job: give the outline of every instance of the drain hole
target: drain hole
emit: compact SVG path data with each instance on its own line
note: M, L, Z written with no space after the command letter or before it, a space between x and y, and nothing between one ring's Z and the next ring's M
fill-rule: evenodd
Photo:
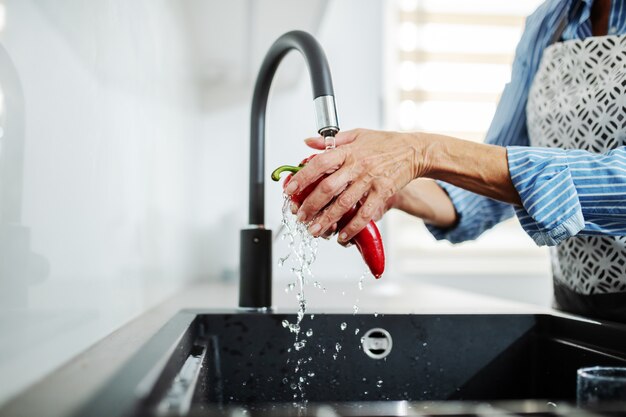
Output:
M387 356L391 352L392 346L392 339L390 333L384 329L380 328L374 328L365 333L362 339L362 346L363 350L370 358L377 359L381 359Z

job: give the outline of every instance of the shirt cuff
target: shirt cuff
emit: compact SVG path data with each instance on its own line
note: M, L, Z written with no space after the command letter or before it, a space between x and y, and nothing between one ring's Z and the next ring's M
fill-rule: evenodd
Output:
M561 149L509 146L507 150L507 156L511 180L521 199L522 207L517 207L515 211L523 228L539 247L545 245L554 246L566 239L577 234L584 228L585 222L575 186L569 167L566 151Z
M438 240L447 240L452 243L459 243L477 238L481 233L501 220L499 216L495 216L491 213L485 216L476 216L476 211L481 211L482 204L486 198L442 181L436 181L439 186L447 193L454 207L457 214L457 222L453 227L443 228L432 225L426 224L428 231Z
M458 237L456 241L451 240L456 237L454 231L459 230L458 225L459 221L457 221L457 225L449 228L443 228L435 226L431 224L425 223L427 230L434 236L436 240L448 240L454 243L459 243ZM455 189L456 187L453 186L441 181L435 181L448 195L452 201L456 210L457 205L454 201ZM460 221L460 216L457 211L457 215Z

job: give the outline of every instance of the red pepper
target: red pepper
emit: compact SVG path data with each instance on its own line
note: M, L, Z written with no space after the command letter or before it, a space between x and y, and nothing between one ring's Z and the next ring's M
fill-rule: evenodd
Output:
M375 223L371 220L366 226L349 241L355 244L372 273L377 279L381 277L384 271L385 265L385 260L384 249L381 235ZM278 168L272 172L271 176L274 181L279 181L281 173L287 171L291 173L283 181L283 190L292 178L293 174L297 172L309 162L316 155L312 155L301 162L298 167L285 165ZM295 203L300 206L305 199L326 176L320 178L300 192L292 196L291 200ZM338 222L338 228L341 229L347 225L356 214L361 204L357 203L354 207L347 212Z

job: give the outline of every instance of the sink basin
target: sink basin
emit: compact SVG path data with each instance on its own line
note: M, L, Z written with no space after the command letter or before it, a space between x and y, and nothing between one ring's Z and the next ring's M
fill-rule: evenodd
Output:
M255 314L235 312L183 311L178 314L151 339L78 415L231 415L233 411L265 410L266 415L293 415L292 402L308 401L307 410L320 414L328 404L335 404L330 415L349 415L355 404L366 408L371 415L405 415L411 404L426 401L445 407L475 407L475 403L513 401L528 407L528 399L540 399L534 406L575 401L576 368L594 365L626 366L626 326L553 315L435 315L307 314L301 324L298 349L294 345L297 336L284 327L283 321L295 322L295 314Z

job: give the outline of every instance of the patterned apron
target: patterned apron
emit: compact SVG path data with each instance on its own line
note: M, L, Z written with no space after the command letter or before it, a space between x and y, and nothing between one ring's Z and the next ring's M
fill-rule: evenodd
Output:
M550 45L544 51L540 65L531 87L526 110L528 131L531 146L580 149L596 153L604 153L617 147L626 145L626 35L614 36L590 37L582 40L571 40ZM593 317L626 322L626 236L574 236L551 249L552 265L556 307L566 311Z

